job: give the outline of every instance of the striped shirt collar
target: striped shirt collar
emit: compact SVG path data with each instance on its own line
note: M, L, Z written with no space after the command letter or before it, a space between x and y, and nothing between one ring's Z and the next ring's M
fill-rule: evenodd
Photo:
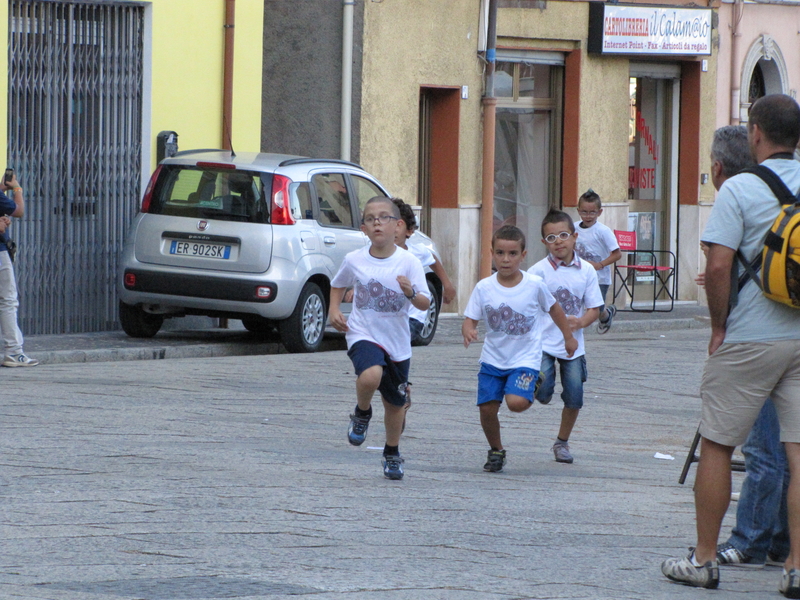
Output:
M548 253L548 260L555 271L560 267L574 267L580 269L581 267L581 262L576 252L573 252L573 261L568 264L562 260L556 258L550 253Z

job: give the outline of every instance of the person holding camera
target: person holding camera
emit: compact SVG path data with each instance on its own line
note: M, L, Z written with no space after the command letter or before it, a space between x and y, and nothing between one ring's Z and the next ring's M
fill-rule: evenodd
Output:
M17 312L19 303L13 265L13 255L9 246L6 230L10 224L10 217L18 218L24 215L25 205L23 191L13 171L8 169L2 183L2 191L0 191L0 248L0 331L4 344L4 357L1 364L5 367L29 367L38 365L39 361L25 355L23 349L23 337L18 325Z

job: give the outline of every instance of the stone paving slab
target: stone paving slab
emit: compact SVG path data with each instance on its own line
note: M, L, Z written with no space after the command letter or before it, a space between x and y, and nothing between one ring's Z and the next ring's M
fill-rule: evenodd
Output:
M499 600L543 598L603 599L776 598L780 569L722 569L722 590L715 593L671 584L658 572L661 560L684 552L694 538L692 472L685 487L676 482L699 416L697 393L708 330L624 333L589 336L587 401L572 438L573 466L555 463L550 448L561 416L558 400L520 414L500 413L509 461L503 473L483 473L486 450L474 402L479 344L464 350L454 327L435 344L415 350L412 366L414 402L401 448L406 458L406 478L399 483L383 479L380 464L383 430L379 405L365 445L356 449L346 443L347 417L354 403L352 367L343 350L306 355L236 356L149 361L43 365L34 369L2 369L0 485L0 598L61 600L266 598ZM674 456L673 461L654 459L655 451Z

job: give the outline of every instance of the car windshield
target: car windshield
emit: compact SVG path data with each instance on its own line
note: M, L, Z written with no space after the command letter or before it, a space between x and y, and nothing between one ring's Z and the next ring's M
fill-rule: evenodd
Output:
M254 172L175 165L163 165L149 213L196 218L257 223L266 223L268 212L263 192L263 183L259 173Z

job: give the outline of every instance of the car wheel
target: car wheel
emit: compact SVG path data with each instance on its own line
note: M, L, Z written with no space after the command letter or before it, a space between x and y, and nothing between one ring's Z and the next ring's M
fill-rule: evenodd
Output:
M296 306L291 316L279 322L279 329L282 343L289 352L296 353L313 352L317 350L322 342L326 320L326 306L325 299L321 290L316 284L308 281L302 290Z
M160 329L164 320L164 316L147 313L141 307L126 304L120 301L119 304L119 317L121 326L125 333L131 337L138 338L150 338L156 335Z
M246 317L241 319L242 323L246 330L260 337L266 337L275 332L275 324L271 321L262 317L254 315L255 316Z
M412 340L412 346L425 346L430 344L434 337L438 323L440 303L436 289L431 281L427 281L428 289L431 295L431 303L426 315L422 330L419 335Z

